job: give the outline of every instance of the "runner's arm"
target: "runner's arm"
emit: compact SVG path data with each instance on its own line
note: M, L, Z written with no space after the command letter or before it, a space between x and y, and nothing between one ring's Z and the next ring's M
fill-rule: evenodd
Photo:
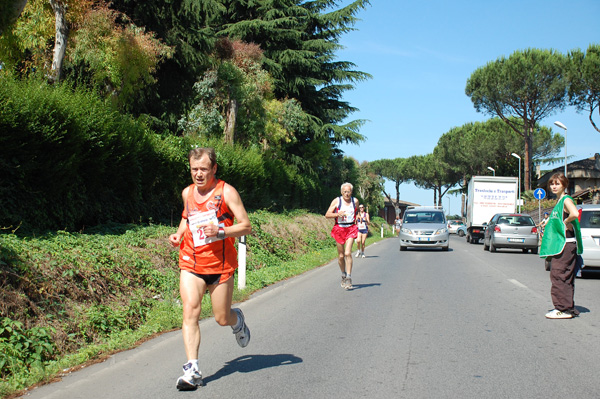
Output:
M570 198L566 198L564 202L564 206L569 214L565 220L564 218L564 222L567 227L568 231L573 229L571 222L578 218L579 214L577 209L575 205L571 199Z
M344 212L343 211L339 212L335 212L339 201L336 197L331 203L325 215L325 217L329 219L338 217L339 216L343 216Z
M252 229L250 221L240 196L236 189L229 184L225 184L223 188L223 193L226 205L232 213L236 221L233 225L224 228L226 237L238 237L247 235L251 233ZM217 235L218 231L218 227L214 234L206 234L209 235Z
M179 246L182 237L187 227L187 220L182 217L177 231L176 233L169 236L169 240L172 246L176 247ZM186 187L182 192L182 198L185 210L185 203L188 193L189 187Z

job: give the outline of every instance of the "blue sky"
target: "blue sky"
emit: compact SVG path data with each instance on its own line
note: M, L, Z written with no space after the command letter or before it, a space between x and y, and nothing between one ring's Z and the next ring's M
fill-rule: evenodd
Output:
M487 120L491 116L476 112L469 97L465 95L466 83L473 71L489 62L527 48L555 49L565 54L577 47L585 51L590 43L600 43L600 0L507 0L503 1L467 0L371 0L371 5L357 15L360 20L355 26L356 30L343 36L340 42L346 48L339 52L339 59L355 63L358 70L370 73L374 79L358 83L355 89L345 93L344 100L361 110L351 118L369 120L360 131L368 139L360 145L342 145L342 151L361 162L385 158L406 157L431 153L440 136L452 128L470 122ZM591 127L587 114L578 113L570 107L543 120L542 124L562 133L552 122L559 120L567 126L567 148L570 161L589 157L600 151L600 134ZM433 193L410 184L401 184L400 199L426 205L433 204ZM448 196L442 201L445 208L450 206L450 214L458 214L460 210L460 197ZM600 116L594 119L600 126ZM351 0L344 0L342 5L348 4Z

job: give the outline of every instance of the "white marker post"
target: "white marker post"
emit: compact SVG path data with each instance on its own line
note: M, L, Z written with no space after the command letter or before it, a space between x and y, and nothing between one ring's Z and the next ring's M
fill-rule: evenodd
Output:
M238 289L243 290L246 286L246 236L240 236L238 243Z

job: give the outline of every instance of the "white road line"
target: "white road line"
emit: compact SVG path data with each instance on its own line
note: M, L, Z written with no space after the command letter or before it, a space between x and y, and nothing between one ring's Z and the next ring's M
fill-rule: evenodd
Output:
M525 288L529 288L527 286L514 279L509 279L508 281L519 287Z

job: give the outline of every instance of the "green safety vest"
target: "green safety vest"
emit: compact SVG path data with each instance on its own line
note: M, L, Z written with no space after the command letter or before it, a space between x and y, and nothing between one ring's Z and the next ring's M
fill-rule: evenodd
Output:
M554 207L544 228L544 234L540 250L540 257L546 258L545 257L557 255L563 252L566 242L566 226L563 220L564 208L564 203L565 199L569 198L573 200L569 195L564 195ZM578 219L571 222L574 228L575 236L577 244L577 254L581 254L583 251L582 241L580 227Z

